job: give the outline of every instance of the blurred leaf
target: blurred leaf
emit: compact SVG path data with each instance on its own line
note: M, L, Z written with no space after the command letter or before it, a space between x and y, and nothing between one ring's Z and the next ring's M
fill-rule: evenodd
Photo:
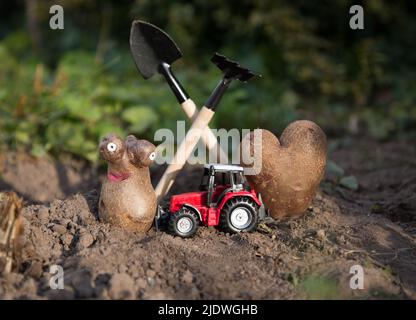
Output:
M158 118L157 114L150 108L146 106L135 106L133 107L129 107L128 109L124 110L121 116L123 120L130 124L131 124L129 128L132 132L141 133L152 125L157 122Z
M38 144L35 144L32 148L30 154L36 157L41 157L46 155L47 153L47 152L44 147Z
M295 287L297 287L299 283L299 278L296 273L291 272L291 273L286 274L286 280L290 282Z
M327 163L326 169L328 173L332 174L339 178L343 177L345 173L343 168L342 168L334 162L332 160L328 160Z
M83 81L86 77L90 78L94 77L94 72L96 68L96 64L93 55L84 51L78 50L76 51L71 51L65 54L61 59L58 67L58 71L62 72L68 77L72 80L77 81Z
M340 179L339 184L344 187L351 190L355 191L358 189L359 185L357 180L355 176L351 175L350 176L344 177Z
M112 133L116 134L121 137L125 134L123 130L119 127L110 122L102 122L98 124L97 125L95 128L98 134L99 139L103 138L106 134Z
M378 214L382 212L383 210L383 206L379 203L373 203L370 208L371 212L374 213Z
M68 94L64 96L63 95L64 103L66 106L70 113L69 114L76 118L88 121L98 121L101 116L101 111L98 106L91 105L89 101L85 97L74 95Z
M23 56L29 54L31 54L31 41L29 35L26 31L22 30L20 30L12 33L7 37L3 40L3 43L14 56ZM2 63L4 62L3 60Z
M21 131L16 131L15 134L15 138L17 142L22 144L26 144L30 141L30 137L28 133L29 132Z

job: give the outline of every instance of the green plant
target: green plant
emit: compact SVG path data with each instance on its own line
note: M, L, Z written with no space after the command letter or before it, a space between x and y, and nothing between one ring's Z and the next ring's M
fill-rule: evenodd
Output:
M121 134L131 133L151 139L157 127L174 128L177 120L186 119L160 76L144 81L136 71L128 50L126 21L140 17L165 29L178 43L185 57L174 64L177 75L198 105L202 105L219 79L220 72L208 62L215 50L236 59L261 74L262 78L251 81L249 85L233 84L227 93L211 126L219 128L265 128L279 134L289 122L301 118L312 119L333 135L343 134L347 131L381 139L412 134L416 125L416 83L416 64L413 35L416 28L411 1L391 2L385 0L365 2L365 31L354 32L345 27L349 6L347 1L327 1L319 7L314 1L287 2L271 0L229 2L218 0L169 1L165 0L130 2L87 0L61 1L65 8L65 29L57 32L39 27L48 24L48 10L53 0L30 2L38 7L29 16L23 16L25 1L4 3L0 25L0 147L27 149L34 154L69 152L96 162L97 157L96 146L100 137L111 130ZM26 31L21 29L22 19L29 19L32 27ZM350 178L346 183L355 189L355 183Z
M304 290L306 294L308 299L316 300L320 300L335 299L339 298L339 289L337 284L335 280L329 277L321 275L309 275L302 281L300 285Z

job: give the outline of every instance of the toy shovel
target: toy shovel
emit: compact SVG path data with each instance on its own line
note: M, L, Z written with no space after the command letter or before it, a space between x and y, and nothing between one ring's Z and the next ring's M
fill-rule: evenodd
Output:
M158 203L165 196L171 187L177 175L182 168L197 144L203 132L212 118L219 103L223 95L233 80L238 80L245 82L256 75L249 70L241 67L238 63L230 60L223 56L216 53L212 58L211 61L219 67L223 73L223 77L199 112L198 115L178 148L173 160L164 173L155 190L157 195Z
M145 79L148 79L157 73L162 74L166 80L186 114L191 121L195 121L198 115L198 111L194 102L188 95L180 83L174 75L171 69L171 64L182 57L182 53L170 36L162 30L152 24L139 20L135 20L132 24L130 36L130 47L132 55L138 70ZM202 140L209 150L213 150L217 147L220 162L228 163L228 156L219 146L217 139L210 129L206 133L202 135Z

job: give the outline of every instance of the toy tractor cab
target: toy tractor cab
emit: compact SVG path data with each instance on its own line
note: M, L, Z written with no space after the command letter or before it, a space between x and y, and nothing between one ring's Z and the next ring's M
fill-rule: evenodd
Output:
M200 224L208 226L219 226L224 230L230 232L246 232L253 231L257 226L260 216L264 215L264 208L254 189L248 184L243 174L243 168L239 166L218 164L208 164L204 166L204 173L200 187L200 191L171 196L168 210L164 210L168 230L173 234L183 237L189 237L195 234Z

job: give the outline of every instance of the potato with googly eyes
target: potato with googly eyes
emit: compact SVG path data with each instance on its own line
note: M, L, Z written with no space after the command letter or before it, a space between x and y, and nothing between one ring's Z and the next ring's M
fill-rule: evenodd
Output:
M123 157L126 149L125 142L120 138L114 134L109 134L103 138L99 146L100 156L105 160L110 163L114 163L121 160Z
M150 176L149 167L155 159L156 155L154 145L148 141L138 139L132 135L128 136L125 141L112 133L103 138L99 146L100 155L108 164L107 176L102 185L99 203L99 217L101 221L120 226L126 230L136 232L146 232L151 228L157 208L155 192L151 183Z

